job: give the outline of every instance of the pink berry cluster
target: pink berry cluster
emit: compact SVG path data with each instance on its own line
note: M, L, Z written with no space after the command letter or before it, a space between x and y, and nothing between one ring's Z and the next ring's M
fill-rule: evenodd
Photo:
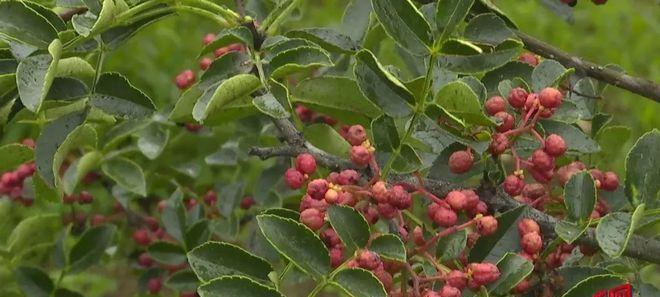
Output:
M423 297L458 297L462 296L462 291L466 288L476 290L482 286L487 285L499 279L501 273L495 264L484 262L482 263L469 263L463 270L455 269L441 276L440 280L445 282L444 286L438 291L428 290L424 292Z
M30 197L23 197L23 188L24 180L34 174L36 170L36 166L33 162L29 162L20 165L19 167L12 171L3 173L0 177L0 198L7 196L12 201L24 206L29 207L34 203L34 199ZM30 138L27 138L22 141L22 144L32 149L36 148L34 140Z
M466 217L473 218L478 218L477 223L478 230L481 235L489 235L495 232L497 228L497 220L490 216L481 216L488 212L487 206L473 190L455 190L450 192L442 199L435 200L427 206L427 214L431 221L440 226L446 228L455 226L458 222L459 214L464 213Z
M295 111L299 119L304 123L317 123L321 122L332 126L336 125L338 122L337 120L327 115L321 114L310 109L302 104L296 104ZM343 127L348 127L347 125Z

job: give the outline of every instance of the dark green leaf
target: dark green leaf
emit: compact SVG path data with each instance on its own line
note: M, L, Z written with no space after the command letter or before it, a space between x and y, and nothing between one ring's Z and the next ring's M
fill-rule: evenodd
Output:
M565 220L559 220L555 225L554 229L558 236L567 243L571 244L576 240L587 230L588 226L588 222L573 222Z
M235 182L217 189L218 195L223 201L218 206L221 214L227 217L232 213L238 204L241 198L243 198L243 194L245 186L244 182Z
M521 281L525 279L534 269L534 264L518 255L513 253L507 253L497 264L501 275L495 282L488 285L489 291L496 294L504 295L517 285Z
M86 174L98 167L103 156L102 152L96 151L91 151L84 154L80 159L76 160L70 164L65 173L63 178L62 183L65 193L72 194L78 184L83 178Z
M117 48L132 37L138 32L149 25L167 16L174 14L174 12L168 11L154 14L150 16L141 16L140 21L125 25L116 25L100 34L102 40L107 48L113 50ZM163 6L156 6L145 11L150 13L157 9L163 8Z
M101 167L104 173L115 181L120 186L131 192L142 196L146 196L146 182L144 173L142 169L138 164L131 160L123 157L116 157L104 162Z
M327 124L319 123L305 127L303 132L305 139L315 146L331 154L343 157L347 157L351 147L349 143L333 128Z
M22 266L17 268L15 273L17 282L22 291L26 296L35 297L49 297L54 289L54 285L51 279L45 272L38 268L25 266Z
M624 284L627 282L624 278L614 275L594 275L596 276L591 276L578 283L573 287L566 292L562 297L577 297L592 296L596 293L600 291L610 289L619 285Z
M482 81L486 87L489 92L496 91L498 86L501 81L506 80L512 80L516 78L519 78L525 81L531 81L531 75L534 68L528 64L517 61L511 61L502 66L487 73L483 76ZM502 94L507 96L509 94Z
M284 297L284 296L272 288L263 285L246 277L238 276L225 276L213 280L199 287L198 292L201 297L235 297L239 296L244 297Z
M282 105L271 93L269 93L253 98L252 102L259 111L275 119L285 119L291 116L289 113Z
M473 54L446 52L444 48L443 49L444 54L439 57L440 67L445 68L451 71L462 74L471 74L492 71L506 64L519 55L522 48L522 43L518 41L509 39L497 46L492 52Z
M633 233L636 229L639 222L644 214L645 206L646 205L642 204L637 207L633 213L615 212L608 214L601 219L596 229L596 238L602 251L614 258L621 256L627 246L629 240Z
M104 73L99 79L94 93L90 97L90 101L91 105L100 109L107 113L120 117L131 119L140 119L148 116L156 109L151 99L142 92L136 88L124 77L118 73Z
M405 117L411 114L412 110L408 103L414 103L414 96L398 79L385 70L370 51L366 50L361 50L356 56L356 63L354 68L354 72L358 86L363 94L374 103L382 108L385 113L393 117L398 118Z
M199 246L188 253L188 260L193 270L199 279L203 282L208 282L217 277L238 275L257 278L264 280L268 280L268 274L273 270L270 264L265 260L252 254L245 250L232 244L212 241Z
M189 250L190 249L196 247L203 243L207 241L211 235L211 232L208 220L199 220L187 229L185 236L185 243Z
M394 152L400 145L400 139L394 119L386 115L381 115L381 116L373 120L371 124L371 128L374 140L374 144L379 152Z
M611 272L602 268L595 267L581 266L572 266L568 267L564 266L557 269L558 274L561 276L563 281L562 286L562 291L556 293L561 293L562 296L567 290L572 288L578 283L583 280L587 279L588 277L596 275L608 274Z
M46 48L54 39L58 38L57 31L48 21L48 20L32 9L22 1L4 1L0 3L0 34L9 39L42 48Z
M196 275L192 271L186 270L178 271L174 273L166 280L165 285L170 288L177 291L188 292L196 292L199 285L199 281Z
M515 39L516 37L515 33L511 30L503 20L493 13L487 13L478 15L470 20L465 29L464 37L473 42L487 44L494 46L499 44L508 39Z
M541 63L534 68L531 79L531 84L533 91L539 91L546 87L555 87L572 73L575 69L567 69L557 61L549 59L544 59Z
M349 53L353 53L359 49L359 44L351 39L351 38L329 28L309 28L290 31L286 34L289 37L307 39L321 46L325 49L331 52Z
M62 49L62 44L59 39L54 39L48 47L48 54L40 54L27 57L20 62L16 71L16 78L18 91L21 101L25 107L31 111L36 113L40 110L41 106L47 95L54 79L58 63ZM12 2L2 2L3 4Z
M564 187L564 203L567 209L567 213L569 218L574 221L582 221L588 219L592 212L596 203L597 196L595 183L590 173L585 171L574 174Z
M328 67L334 65L327 53L323 50L319 48L306 46L302 46L296 48L284 51L279 53L271 59L269 66L270 76L274 78L279 78L294 73L317 67Z
M200 57L205 55L211 53L217 49L223 47L236 43L240 43L245 44L252 48L253 44L253 38L252 34L248 28L244 26L239 26L232 28L226 29L220 32L212 42L205 46L201 53L200 52Z
M223 144L218 151L212 154L205 157L205 162L210 165L233 166L237 166L240 152L239 151L239 143L236 141L228 141Z
M223 109L233 102L246 97L260 87L261 83L256 76L249 74L239 74L223 81L214 91L211 96L202 96L194 106L192 112L194 119L200 122L213 122L224 116L223 115Z
M520 241L517 226L518 221L524 217L527 210L527 206L520 206L520 207L510 210L497 217L499 227L495 233L489 236L480 238L470 252L469 258L469 262L480 262L484 261L493 262L497 261L503 257L506 253L519 250L520 248Z
M178 191L172 195L172 196L166 203L166 205L161 216L161 220L165 229L167 233L180 242L184 242L184 233L186 229L186 219L185 208L180 200L181 199L176 199Z
M436 254L438 258L441 262L452 260L457 258L465 248L467 243L467 232L464 230L460 230L462 231L455 232L447 236L440 238L436 249Z
M378 254L381 258L395 261L405 263L407 258L406 254L406 250L404 244L398 236L391 234L384 234L373 239L368 249Z
M430 26L410 0L393 0L387 1L371 0L373 10L385 31L389 35L402 47L415 55L427 55L433 43Z
M443 41L452 35L458 26L463 22L474 2L474 0L439 0L436 5L435 22L438 30L441 34L439 40Z
M170 131L159 124L155 122L153 122L140 132L140 135L137 142L138 149L148 158L151 160L153 160L160 156L166 146L169 139Z
M89 91L86 85L81 81L77 79L69 77L56 77L53 82L46 97L47 100L56 100L67 101L79 99L84 97L88 95Z
M105 252L112 242L116 229L114 225L107 224L100 226L91 228L87 230L73 247L70 252L68 261L71 272L80 272L97 263Z
M419 170L422 165L422 161L416 151L408 144L403 144L400 148L399 154L393 157L395 158L392 164L392 168L395 172L402 173L410 173Z
M480 125L493 125L493 122L484 113L482 109L482 105L477 95L470 87L469 85L461 81L456 81L446 85L436 94L435 103L448 112L469 123L472 123Z
M340 29L341 32L349 36L352 40L359 41L363 40L369 27L370 15L372 10L371 1L353 0L347 6L344 12Z
M353 208L344 206L333 205L328 210L327 215L330 223L346 247L352 250L357 250L366 246L370 235L369 226L365 218Z
M302 270L310 274L317 279L327 274L330 270L330 261L327 249L317 235L305 226L293 220L271 215L258 215L257 220L258 224L264 236L273 247L284 257L293 263Z
M649 209L657 208L660 203L659 195L660 189L660 160L660 131L655 129L640 137L628 154L626 160L626 178L625 185L626 193L631 203L635 206L645 203Z
M26 146L21 144L8 144L0 147L0 172L4 172L16 169L18 166L31 160L34 158L34 154L33 150Z
M370 272L363 269L355 268L357 269L345 269L339 272L334 276L333 283L351 296L356 297L386 297L387 294L383 286L377 278Z
M150 256L157 261L164 264L176 266L186 261L186 255L184 249L178 245L168 242L161 241L151 244L147 249Z

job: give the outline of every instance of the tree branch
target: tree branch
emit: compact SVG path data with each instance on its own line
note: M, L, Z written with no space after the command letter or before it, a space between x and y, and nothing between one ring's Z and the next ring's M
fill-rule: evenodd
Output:
M556 60L566 67L573 68L577 71L614 86L627 90L660 103L660 85L646 79L631 76L597 64L590 62L578 57L570 55L549 44L535 38L525 33L517 31L517 35L521 38L527 49L535 53L544 57Z
M275 157L294 157L301 153L310 153L316 158L318 163L332 170L344 169L353 167L349 161L329 155L317 149L313 150L303 147L284 146L269 148L252 148L249 153L264 159ZM625 256L656 263L660 263L660 241L633 234L623 254ZM489 184L485 184L476 189L481 200L485 202L493 212L504 212L524 205L513 199L499 188ZM530 207L526 216L538 222L545 237L552 240L557 237L554 228L558 220L542 212ZM470 188L462 185L434 179L424 179L424 187L436 196L443 197L449 192L453 190ZM576 242L587 245L598 249L594 228L589 228ZM389 182L403 182L413 184L418 183L412 175L390 175Z

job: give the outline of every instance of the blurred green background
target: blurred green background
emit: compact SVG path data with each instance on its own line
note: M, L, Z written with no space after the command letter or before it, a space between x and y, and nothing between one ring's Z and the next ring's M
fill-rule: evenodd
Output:
M535 0L499 0L494 2L517 23L522 30L534 36L573 54L600 64L618 64L631 75L644 77L656 82L660 81L660 2L653 0L639 0L609 1L606 5L595 6L588 0L580 0L574 11L574 22L569 24ZM111 55L108 61L108 70L117 70L126 74L130 80L147 92L161 108L173 103L179 94L172 82L175 75L185 69L198 69L198 53L202 46L201 39L206 33L218 30L213 24L195 16L181 15L160 22L147 28ZM603 111L615 115L613 124L632 127L632 137L620 149L619 156L611 159L615 162L607 165L613 169L622 170L624 155L632 144L641 134L654 128L660 128L660 104L617 88L609 87L604 94ZM347 0L303 0L305 16L295 15L282 29L318 26L338 26ZM400 61L397 57L383 57L388 64ZM234 0L228 1L218 1L231 7L235 5ZM395 55L395 51L383 50L382 55ZM249 7L249 0L243 0Z

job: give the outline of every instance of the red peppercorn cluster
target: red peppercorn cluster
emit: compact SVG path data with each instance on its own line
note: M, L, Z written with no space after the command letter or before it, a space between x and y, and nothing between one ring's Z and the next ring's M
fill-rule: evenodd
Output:
M347 267L352 268L361 268L372 272L381 282L387 291L390 291L393 285L393 279L392 274L393 270L397 270L399 268L395 265L389 265L385 262L380 259L380 257L374 252L366 249L360 251L356 253L356 256L347 263Z
M36 167L34 163L26 163L19 166L16 170L3 173L0 177L0 197L7 195L12 201L27 207L32 206L34 199L30 197L23 197L23 185L25 179L32 176L36 172Z
M448 228L457 225L459 214L463 211L467 217L474 218L480 215L486 214L488 210L486 205L473 190L455 190L450 192L442 199L435 200L427 206L427 214L433 222L442 227ZM497 220L493 220L487 219L481 223L481 231L486 235L493 233L497 227Z
M318 113L310 109L302 104L296 104L295 111L299 119L304 123L324 123L332 126L337 125L338 121L330 116Z

